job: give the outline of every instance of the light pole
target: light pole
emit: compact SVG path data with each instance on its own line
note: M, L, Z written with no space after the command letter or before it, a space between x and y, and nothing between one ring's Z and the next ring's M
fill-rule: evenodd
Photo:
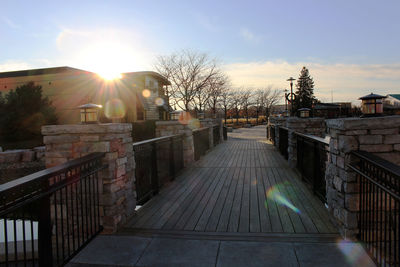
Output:
M290 108L291 106L290 110L291 111L290 113L292 117L293 115L293 81L295 80L297 80L292 77L291 76L288 80L287 78L287 81L290 81L290 85L291 89L290 98L291 99L290 102Z
M288 96L288 89L285 88L284 91L285 105L285 116L287 116L288 110L288 104L287 106L288 98L287 100Z

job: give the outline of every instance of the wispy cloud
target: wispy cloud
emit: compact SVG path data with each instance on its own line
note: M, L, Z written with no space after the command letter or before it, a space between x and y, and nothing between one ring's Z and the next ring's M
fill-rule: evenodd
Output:
M3 22L11 28L14 29L19 29L20 27L19 25L15 23L10 19L7 17L3 16L2 18Z
M247 42L251 43L255 43L255 44L260 42L262 38L262 36L254 33L247 28L245 27L241 27L239 33L242 38Z
M220 31L220 29L217 17L213 17L207 16L203 14L195 14L195 18L197 22L200 26L208 31L212 32L216 32Z
M373 92L385 95L389 93L395 93L400 91L399 87L400 83L400 64L368 64L364 65L350 64L326 64L307 62L288 63L287 61L267 61L263 62L234 63L225 65L224 68L231 78L234 86L251 86L255 87L271 85L275 88L280 89L289 88L289 83L285 80L292 75L296 79L300 73L301 68L305 66L309 69L310 73L314 80L315 86L315 95L323 101L331 101L331 91L335 101L349 101L354 102L361 96Z
M10 71L23 70L32 68L32 64L22 61L18 61L8 60L10 61L0 62L0 72L6 72Z

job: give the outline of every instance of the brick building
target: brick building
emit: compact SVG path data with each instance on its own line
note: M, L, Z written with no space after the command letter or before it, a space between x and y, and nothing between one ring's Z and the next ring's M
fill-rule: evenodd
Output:
M166 78L155 72L149 71L122 73L118 79L110 80L104 79L95 73L79 69L68 67L56 67L50 68L25 70L0 73L0 92L5 93L31 81L38 85L42 86L43 94L49 97L55 107L60 124L70 124L77 123L79 119L79 111L77 107L83 104L90 103L101 104L103 107L104 119L116 119L121 122L132 122L148 120L167 120L170 109L168 102L168 98L165 93L167 86L171 84Z

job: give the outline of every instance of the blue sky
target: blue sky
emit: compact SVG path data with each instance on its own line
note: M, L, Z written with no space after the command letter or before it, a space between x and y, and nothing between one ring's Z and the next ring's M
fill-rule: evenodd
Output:
M298 77L302 65L307 66L315 81L317 96L326 101L330 100L332 90L336 101L351 101L372 91L383 94L399 93L400 71L400 15L400 1L341 1L314 0L292 1L84 1L1 1L0 28L0 71L65 65L96 71L111 67L119 71L135 71L151 69L156 56L187 48L205 52L218 59L232 79L233 85L255 87L271 85L279 90L289 86L285 80L289 76Z

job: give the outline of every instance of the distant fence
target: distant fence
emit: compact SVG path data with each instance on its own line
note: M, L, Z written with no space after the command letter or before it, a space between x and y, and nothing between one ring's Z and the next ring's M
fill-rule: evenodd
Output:
M400 260L399 258L400 254L400 167L367 152L359 151L351 153L355 163L348 165L351 169L357 173L359 186L359 213L358 217L359 229L359 238L365 245L370 254L374 257L379 266L400 266Z
M201 128L193 131L194 152L194 156L195 160L199 160L201 156L205 155L207 151L209 148L209 141L210 143L209 136L209 128Z
M281 153L285 158L286 159L288 159L288 128L280 126L279 129L279 149Z
M324 139L319 137L301 134L295 132L297 143L297 168L300 172L303 179L311 185L314 193L326 204L326 183L325 178L326 164L329 148L329 143Z
M87 156L20 178L5 184L0 185L0 239L0 243L5 243L0 248L0 264L7 266L27 265L32 266L61 266L66 263L97 234L102 230L100 219L99 198L99 189L98 172L103 169L102 160L104 153L93 153Z
M134 156L136 165L135 170L136 185L137 201L140 206L150 199L153 195L157 194L160 188L165 184L173 180L178 172L183 168L183 135L173 135L171 136L161 137L139 142L133 144Z

